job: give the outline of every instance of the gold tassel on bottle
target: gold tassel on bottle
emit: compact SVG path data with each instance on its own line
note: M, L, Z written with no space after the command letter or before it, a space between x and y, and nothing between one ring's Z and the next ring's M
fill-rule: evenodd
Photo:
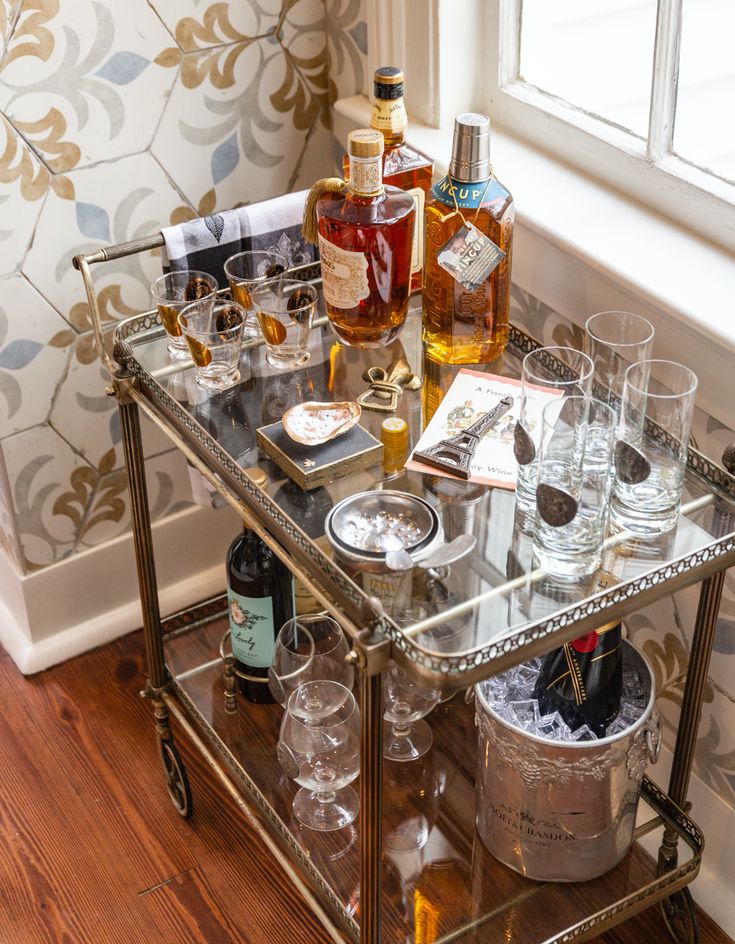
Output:
M318 234L316 214L316 205L321 196L327 193L340 193L347 189L347 182L341 178L330 177L318 180L311 188L306 198L302 228L302 233L306 242L316 245L318 241Z

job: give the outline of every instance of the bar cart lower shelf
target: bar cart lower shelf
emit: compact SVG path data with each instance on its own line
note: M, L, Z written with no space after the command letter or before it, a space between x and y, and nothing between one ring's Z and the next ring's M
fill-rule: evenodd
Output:
M687 924L688 885L698 872L704 840L698 828L648 777L644 781L634 848L610 874L579 884L544 883L527 879L496 861L479 841L474 824L474 784L477 750L473 708L460 693L437 707L429 717L435 741L427 756L409 764L385 762L383 776L382 940L386 942L514 941L583 941L666 897L673 927ZM216 770L245 798L250 811L270 833L334 925L335 939L357 939L360 904L357 825L331 834L303 829L291 815L291 801L297 786L280 771L275 749L282 712L279 705L256 705L240 701L234 712L227 710L222 662L216 655L227 620L214 599L200 612L190 611L183 627L175 617L163 639L171 681L163 703ZM656 862L641 846L642 837L653 835L656 848L665 826L677 833L680 859L675 869L659 875ZM170 791L178 812L187 816L192 806L181 806L182 796L189 796L184 772L183 786L175 776Z

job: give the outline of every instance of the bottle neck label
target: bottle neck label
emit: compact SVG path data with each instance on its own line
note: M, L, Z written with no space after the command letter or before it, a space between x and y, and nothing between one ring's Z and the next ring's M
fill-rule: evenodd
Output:
M248 666L264 668L269 666L272 659L275 641L273 602L270 596L258 598L245 597L228 588L227 594L228 598L229 620L233 655L240 662Z
M461 209L473 209L489 206L494 200L492 194L493 188L492 184L488 185L488 179L467 183L457 181L447 176L434 185L430 192L432 197L438 201L450 207L456 206Z
M371 127L382 132L386 132L391 135L405 133L408 124L407 115L402 97L393 100L375 99L373 106L370 123Z
M329 241L319 233L318 240L321 264L323 296L328 305L340 309L353 309L363 300L370 296L370 288L368 278L368 260L363 253L344 249Z
M367 158L358 158L350 155L349 161L350 165L350 172L349 187L352 192L362 196L378 196L383 192L382 173L382 156Z

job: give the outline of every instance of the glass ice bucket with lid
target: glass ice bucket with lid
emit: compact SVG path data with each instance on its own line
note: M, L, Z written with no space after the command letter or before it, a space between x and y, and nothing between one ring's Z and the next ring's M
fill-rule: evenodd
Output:
M647 700L645 709L636 722L617 734L591 741L563 741L543 739L507 722L490 705L479 683L475 688L476 723L479 741L476 823L481 841L497 859L530 879L550 881L581 881L596 878L616 866L631 847L641 784L647 764L656 762L660 746L660 723L655 708L654 677L648 661L627 641L623 642L623 670L636 669Z

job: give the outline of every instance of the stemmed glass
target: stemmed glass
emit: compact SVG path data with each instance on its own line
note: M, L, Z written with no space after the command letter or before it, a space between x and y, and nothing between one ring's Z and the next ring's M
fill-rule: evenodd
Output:
M271 693L276 701L285 708L291 694L304 683L322 679L330 679L351 689L354 681L354 668L347 661L349 645L338 623L326 614L310 614L296 617L284 623L278 634L268 674L268 682Z
M301 786L292 803L293 814L303 826L320 831L330 831L346 827L356 819L359 808L359 799L355 790L349 785L359 774L360 728L359 712L353 695L345 686L330 680L319 680L304 683L290 695L281 727L277 752L282 769ZM315 715L312 707L315 703L318 707Z
M384 745L383 756L388 759L403 762L412 761L424 755L430 749L433 739L431 729L423 718L431 712L439 700L439 692L415 680L393 662L383 673L384 705L384 719L387 723L384 727Z

